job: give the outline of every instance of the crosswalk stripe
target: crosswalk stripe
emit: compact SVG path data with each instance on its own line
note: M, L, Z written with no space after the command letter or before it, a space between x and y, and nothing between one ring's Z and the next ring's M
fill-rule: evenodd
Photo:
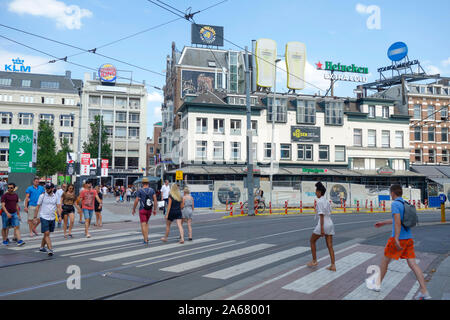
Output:
M32 237L29 236L23 237L20 238L26 242L33 241L42 241L43 234L41 233L40 235ZM84 228L80 229L73 229L71 234L73 235L78 234L84 234ZM59 232L55 232L51 233L51 237L60 237L64 236L64 235L63 231ZM107 231L111 231L111 229L97 229L95 230L90 230L89 233L95 233Z
M60 241L51 242L54 247L55 246L70 244L81 242L97 241L97 240L110 238L123 236L132 235L136 234L141 232L133 231L131 232L125 232L106 235L100 236L94 236L90 238L77 238ZM9 248L12 250L23 250L40 248L40 243L38 244L33 244L27 245L27 244L21 247L19 247Z
M87 243L74 245L72 246L57 248L56 249L58 252L71 251L75 250L88 248L101 246L110 245L123 242L136 240L143 239L142 235L134 235L136 236L131 236L119 237L118 239L114 239L101 241L95 241ZM159 234L154 234L149 236L149 238L153 238L162 236ZM103 249L107 249L105 250L112 248L110 247L109 246ZM81 252L76 252L79 253Z
M210 264L226 260L227 259L232 258L254 252L266 249L275 246L272 244L264 244L264 243L240 249L223 253L200 259L195 260L177 265L161 269L161 271L174 272L178 273L181 272L193 269Z
M225 280L247 272L253 270L271 263L279 261L288 258L292 256L298 255L311 249L307 247L296 247L269 255L227 268L205 275L204 277L219 279Z
M412 300L414 297L415 293L419 290L420 286L419 282L417 280L411 289L405 297L404 300Z
M125 265L133 264L148 261L153 261L143 264L138 265L135 267L139 268L158 263L193 255L200 254L211 251L233 246L239 245L245 242L236 242L235 240L231 240L225 242L212 244L178 252L171 253L153 257L125 263L122 264ZM175 256L170 258L159 260L157 260L165 257Z
M344 300L383 300L407 275L411 271L407 264L405 260L399 261L392 261L389 266L388 271L382 283L380 292L377 292L367 289L365 282L358 287L346 296L345 295Z
M317 290L338 278L354 268L375 256L375 254L368 253L362 252L355 252L336 261L336 267L337 271L333 272L326 269L326 267L322 268L303 277L283 287L283 289L291 290L297 292L309 294Z
M182 245L178 243L171 244L167 244L155 247L151 247L138 250L129 251L117 254L113 254L99 257L91 258L90 260L101 262L105 262L110 261L126 258L139 255L147 254L164 250L175 248L180 248L184 246L189 246L195 244L192 242L186 242ZM207 242L217 240L210 238L200 238L195 241L195 243L199 243Z

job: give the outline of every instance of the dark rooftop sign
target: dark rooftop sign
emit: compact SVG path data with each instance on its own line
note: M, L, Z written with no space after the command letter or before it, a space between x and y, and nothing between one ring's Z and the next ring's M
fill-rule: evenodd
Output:
M194 44L204 45L219 46L224 46L224 28L219 26L192 24L191 29L191 43Z

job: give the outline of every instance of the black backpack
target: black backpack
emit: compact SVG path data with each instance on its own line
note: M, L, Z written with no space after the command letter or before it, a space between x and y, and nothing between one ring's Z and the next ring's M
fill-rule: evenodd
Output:
M145 198L143 199L144 207L145 210L150 210L153 208L153 204L152 195L151 197L150 192L148 193L143 192L145 193Z

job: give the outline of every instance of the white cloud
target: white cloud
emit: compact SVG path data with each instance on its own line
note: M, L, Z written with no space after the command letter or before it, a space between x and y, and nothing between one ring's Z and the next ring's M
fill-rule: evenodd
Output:
M367 8L368 7L360 3L359 2L356 6L355 10L356 8L356 11L360 14L366 14Z
M440 69L437 67L433 65L426 65L428 66L424 66L424 68L428 75L429 74L440 74L442 73Z
M61 28L66 28L71 30L76 29L80 29L82 25L81 20L84 18L92 17L93 13L87 9L83 9L76 5L68 5L61 1L53 0L13 0L8 7L9 11L22 15L27 14L35 16L40 16L56 20L57 26Z
M147 101L150 102L155 102L162 103L164 100L163 95L161 93L157 92L152 92L147 94Z
M444 60L441 62L444 67L449 67L450 65L450 57L448 58L445 60Z
M0 49L0 66L4 66L6 64L12 64L12 59L21 58L19 59L24 60L24 66L31 66L31 72L33 73L48 74L63 73L66 69L62 63L62 62L51 64L47 62L53 58L48 57L44 57L36 56L29 55L18 52L13 52Z

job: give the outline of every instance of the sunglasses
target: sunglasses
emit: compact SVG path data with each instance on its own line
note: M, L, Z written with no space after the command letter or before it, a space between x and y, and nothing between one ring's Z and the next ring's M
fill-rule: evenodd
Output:
M9 187L7 188L13 190L15 188L13 187Z

